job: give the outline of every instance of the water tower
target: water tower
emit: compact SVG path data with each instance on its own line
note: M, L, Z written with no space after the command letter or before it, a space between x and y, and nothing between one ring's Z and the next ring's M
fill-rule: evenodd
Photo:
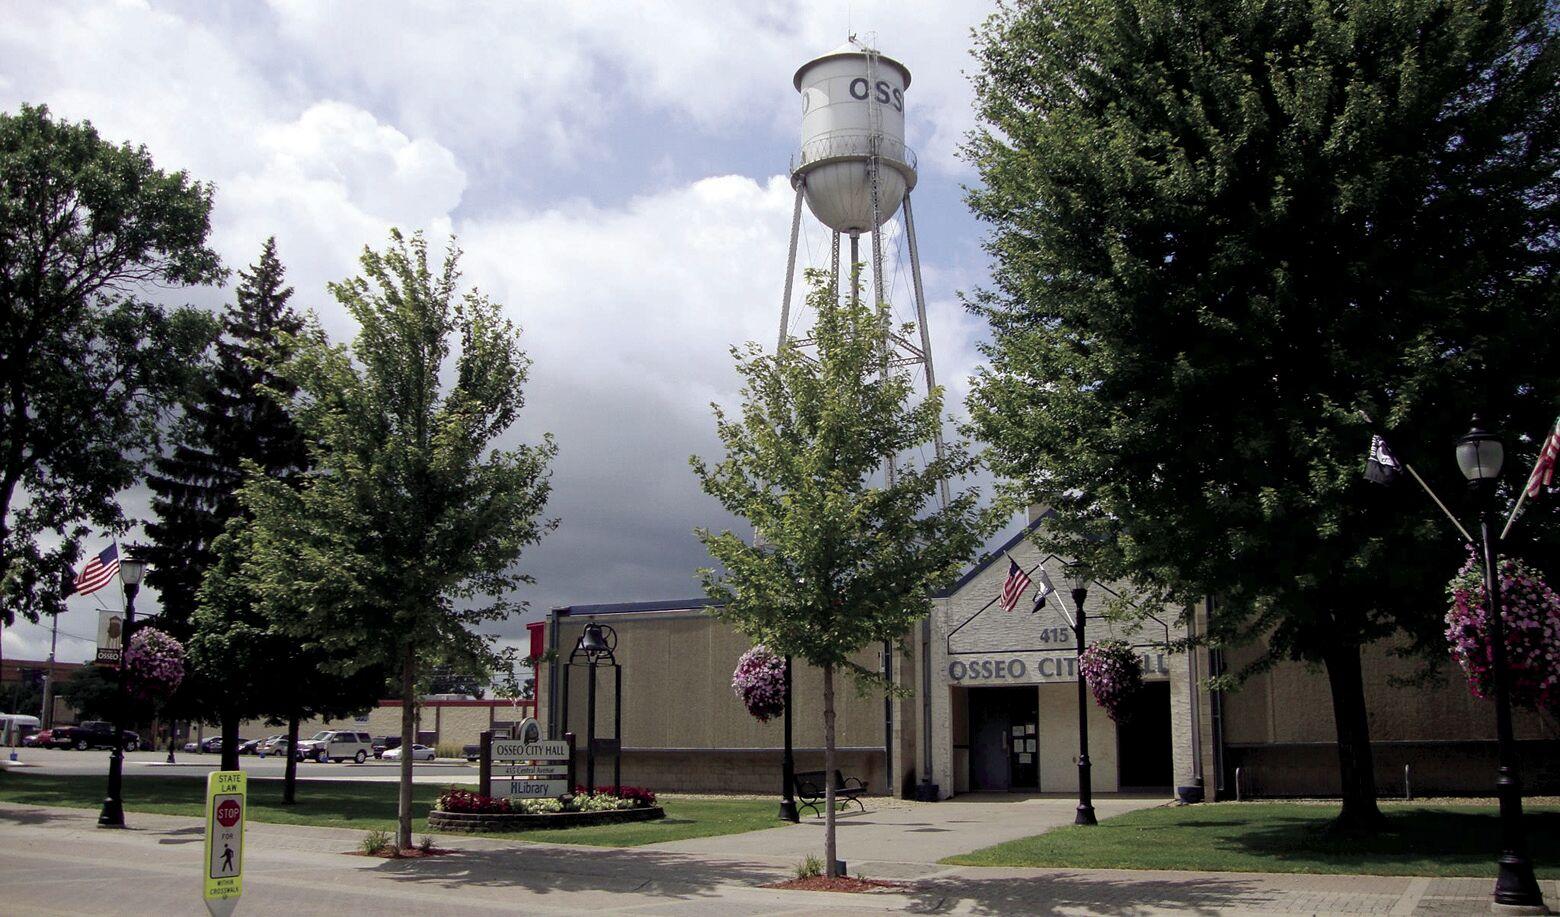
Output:
M859 244L862 233L869 234L871 247L871 294L882 313L886 370L909 366L922 366L928 392L936 385L911 199L917 180L916 158L904 141L906 92L911 82L909 68L852 37L845 44L800 66L792 80L803 101L801 146L790 162L791 183L796 190L780 324L779 347L790 339L791 304L803 205L832 233L830 272L836 291L840 289L840 236L849 237L849 265L861 264ZM884 284L883 226L900 210L910 269L918 343L898 335L890 318L889 292ZM949 501L948 483L942 481L940 495L944 507ZM943 456L941 430L935 440L936 455ZM887 456L886 472L892 479L895 458Z

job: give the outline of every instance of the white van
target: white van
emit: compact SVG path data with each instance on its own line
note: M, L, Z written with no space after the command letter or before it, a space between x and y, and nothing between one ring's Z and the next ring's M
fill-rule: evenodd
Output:
M37 732L41 727L41 720L35 716L16 714L0 714L0 746L13 747L20 745L22 740L26 736Z

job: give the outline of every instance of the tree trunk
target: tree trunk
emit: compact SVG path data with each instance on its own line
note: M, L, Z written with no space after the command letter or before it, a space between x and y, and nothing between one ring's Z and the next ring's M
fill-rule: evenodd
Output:
M824 734L825 756L824 766L825 802L825 876L832 878L837 877L837 851L834 772L836 767L835 756L836 735L835 730L834 669L831 663L823 668L824 690Z
M412 848L412 820L413 772L412 747L416 739L415 648L409 640L405 647L402 666L401 681L402 706L400 776L398 814L397 845L403 850Z
M239 770L238 752L239 728L239 718L236 711L226 710L221 715L221 732L220 769L224 771L234 771Z
M295 803L297 757L295 753L298 742L300 726L300 714L296 709L291 711L289 716L286 746L288 750L284 773L284 786L282 804L290 805Z
M1363 835L1373 834L1382 827L1385 819L1378 807L1373 760L1365 701L1359 646L1341 643L1328 651L1324 658L1329 681L1336 729L1341 781L1342 808L1331 828L1340 833Z

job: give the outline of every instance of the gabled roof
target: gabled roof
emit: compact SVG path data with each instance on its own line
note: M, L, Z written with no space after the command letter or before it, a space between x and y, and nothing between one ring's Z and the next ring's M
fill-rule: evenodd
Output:
M1003 557L1049 518L1054 515L1054 510L1048 508L1003 544L983 557L955 583L950 587L933 593L933 598L943 598L952 596L978 576L994 563Z

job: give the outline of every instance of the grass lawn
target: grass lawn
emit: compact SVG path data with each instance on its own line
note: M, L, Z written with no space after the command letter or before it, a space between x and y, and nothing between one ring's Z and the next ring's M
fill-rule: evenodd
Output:
M1230 803L1145 809L1106 819L1094 827L1067 827L945 859L944 863L960 865L1146 869L1441 876L1494 876L1499 840L1497 809L1492 806L1443 804L1382 803L1389 824L1385 832L1371 839L1333 837L1323 831L1336 813L1336 806L1295 803ZM1560 878L1560 806L1529 807L1524 809L1529 848L1539 878Z
M775 801L710 797L673 797L661 800L667 816L659 821L505 834L485 835L495 838L620 847L742 832L783 825L777 818ZM249 815L254 821L340 828L394 830L398 788L394 783L335 781L298 781L296 806L281 805L282 781L266 779L249 781ZM106 779L98 776L29 775L0 771L0 801L47 806L98 809L101 805ZM202 817L204 801L204 779L137 775L124 777L124 803L126 811ZM443 786L417 783L414 787L414 833L426 831L426 815Z

